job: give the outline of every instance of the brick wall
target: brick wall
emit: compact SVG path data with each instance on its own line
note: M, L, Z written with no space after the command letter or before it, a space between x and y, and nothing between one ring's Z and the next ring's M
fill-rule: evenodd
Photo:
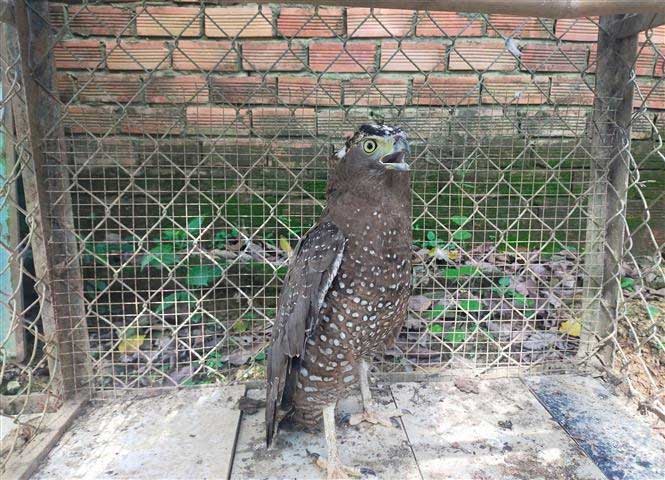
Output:
M442 124L459 125L468 114L464 109L481 108L492 122L476 130L479 135L500 131L508 135L525 132L542 137L576 137L584 130L594 96L596 19L558 20L485 15L355 8L236 5L232 6L203 5L193 0L152 3L119 0L84 6L52 2L50 19L62 34L54 52L58 70L59 93L68 110L66 125L71 133L88 134L114 141L132 135L177 135L202 134L235 139L245 136L268 138L277 143L281 137L327 138L337 140L371 115L397 121L426 138L442 129ZM636 95L636 108L647 109L635 124L633 135L636 140L655 141L656 127L665 132L665 26L641 37L640 53L636 68L641 95ZM643 173L662 193L662 164L647 147ZM528 121L532 108L538 108L564 125ZM526 109L517 122L505 121L504 105ZM655 200L662 207L662 195Z
M569 20L530 19L497 15L482 16L451 13L353 8L321 8L260 6L192 6L193 2L182 1L156 5L122 2L106 5L81 6L52 4L52 22L66 32L54 51L60 73L58 82L63 100L68 101L76 94L75 103L127 104L137 108L150 104L153 115L172 114L164 105L187 103L231 106L269 105L325 107L382 106L445 106L506 103L543 104L588 107L593 101L596 24L588 19ZM645 103L653 112L653 121L661 124L665 115L665 81L654 88L659 77L665 76L665 28L659 27L641 50L637 68L640 85L649 95ZM649 137L651 132L637 131L637 137ZM255 127L251 117L247 128Z

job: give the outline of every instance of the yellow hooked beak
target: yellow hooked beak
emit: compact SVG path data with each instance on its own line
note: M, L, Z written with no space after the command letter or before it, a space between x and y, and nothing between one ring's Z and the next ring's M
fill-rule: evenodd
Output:
M405 160L410 151L409 145L404 134L401 132L395 136L392 152L384 156L380 159L381 163L385 166L385 168L390 170L407 171L411 169Z

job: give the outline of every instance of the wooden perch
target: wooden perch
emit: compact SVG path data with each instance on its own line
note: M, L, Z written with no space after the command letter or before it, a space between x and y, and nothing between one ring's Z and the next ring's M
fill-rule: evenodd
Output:
M490 13L539 17L564 18L570 18L627 13L665 13L665 2L661 0L504 0L414 0L410 1L398 0L312 0L307 4L318 5L356 7L364 7L442 11ZM302 4L303 0L284 0L278 3L289 4ZM258 3L273 3L275 0L258 0ZM238 3L220 0L220 4Z

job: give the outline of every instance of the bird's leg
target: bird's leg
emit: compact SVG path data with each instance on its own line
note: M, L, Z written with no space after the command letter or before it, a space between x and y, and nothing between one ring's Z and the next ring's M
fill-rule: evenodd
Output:
M361 477L361 470L343 465L339 457L336 439L335 416L335 403L327 406L323 409L324 432L327 450L327 461L319 457L316 462L317 466L327 471L327 480L347 479L353 477Z
M364 421L373 424L380 424L389 427L394 426L389 418L402 415L397 411L391 415L382 414L376 411L375 407L372 406L371 398L371 394L369 386L369 364L364 359L360 361L359 370L359 379L361 395L363 407L363 412L351 416L349 420L349 425L356 425Z

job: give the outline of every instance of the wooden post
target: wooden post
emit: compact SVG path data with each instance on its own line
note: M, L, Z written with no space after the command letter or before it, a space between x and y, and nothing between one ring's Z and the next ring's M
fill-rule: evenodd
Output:
M14 17L20 55L21 77L25 94L24 103L15 101L14 117L17 132L29 132L29 146L24 145L31 153L32 163L24 166L22 174L28 210L34 212L33 239L32 246L39 291L42 302L42 320L51 374L59 384L63 398L69 398L82 389L90 377L88 354L89 350L82 280L77 244L74 234L74 225L65 156L64 133L57 102L58 96L55 81L55 68L51 48L48 4L46 0L29 1L20 0L15 3Z
M621 291L620 267L624 252L624 240L626 229L625 218L630 162L630 128L633 98L633 69L637 56L637 34L618 39L618 33L625 15L601 16L597 50L596 93L593 117L593 138L594 184L590 202L590 217L588 225L586 270L588 295L595 292L595 300L588 306L584 325L583 348L589 351L599 348L597 357L604 365L609 366L613 352L611 336L615 334Z

